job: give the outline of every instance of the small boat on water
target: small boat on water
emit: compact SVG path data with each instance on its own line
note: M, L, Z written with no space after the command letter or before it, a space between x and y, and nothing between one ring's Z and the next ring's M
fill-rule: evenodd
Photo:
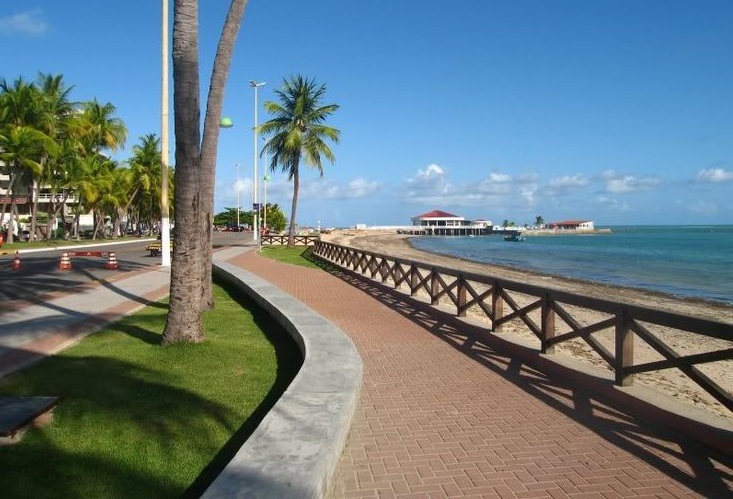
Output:
M507 241L517 242L524 241L526 237L523 233L519 232L512 232L504 235L504 240Z

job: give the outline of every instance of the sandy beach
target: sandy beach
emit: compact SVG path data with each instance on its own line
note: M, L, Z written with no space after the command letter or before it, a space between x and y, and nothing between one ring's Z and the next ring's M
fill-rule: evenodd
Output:
M660 293L605 285L471 261L426 252L413 248L408 241L411 236L380 230L338 230L323 236L324 240L338 244L392 256L491 276L608 300L616 301L733 324L733 306L701 300L681 299ZM663 371L638 375L634 383L645 385L680 401L719 417L733 420L733 413L700 388L678 369L668 369ZM733 342L701 337L676 330L663 331L659 332L668 345L681 355L733 347ZM556 351L558 355L567 355L576 360L607 369L605 363L581 340L572 340L561 345ZM722 386L729 393L733 393L733 361L721 361L700 366L702 371ZM660 355L642 341L636 341L634 359L637 364L662 359ZM538 347L540 341L520 325L508 329L500 334L515 335L518 341ZM589 321L593 321L593 311L581 311L580 319ZM602 343L613 342L610 337L600 338Z

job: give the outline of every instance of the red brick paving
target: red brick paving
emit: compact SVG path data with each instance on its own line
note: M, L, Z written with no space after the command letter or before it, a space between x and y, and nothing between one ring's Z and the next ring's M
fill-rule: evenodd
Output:
M277 263L250 252L231 261L275 284L333 322L352 338L364 362L363 390L347 444L334 479L332 498L394 497L405 498L462 497L533 498L694 497L732 497L733 467L730 456L721 456L665 431L662 424L649 424L593 398L590 394L556 381L488 347L452 321L424 311L402 295L376 285L351 278L344 279L319 270Z

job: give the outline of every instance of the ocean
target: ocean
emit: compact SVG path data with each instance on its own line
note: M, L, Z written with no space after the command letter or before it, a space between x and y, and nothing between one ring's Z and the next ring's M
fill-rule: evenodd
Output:
M608 234L528 236L523 242L507 242L499 235L469 237L421 236L410 239L413 246L422 250L471 260L612 285L657 291L683 298L696 298L733 304L733 225L719 226L635 226L597 227L611 229L613 233Z

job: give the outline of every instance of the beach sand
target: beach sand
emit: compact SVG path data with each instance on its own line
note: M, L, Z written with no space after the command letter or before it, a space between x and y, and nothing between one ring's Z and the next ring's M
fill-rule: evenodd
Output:
M681 299L660 293L599 284L495 265L473 262L453 257L438 255L416 249L409 244L410 236L384 230L338 230L322 235L323 240L337 244L388 255L407 260L427 262L431 265L446 267L578 294L717 321L733 325L733 306L701 300ZM637 375L634 383L646 386L691 406L705 411L713 415L733 421L733 413L708 394L678 369L668 369L662 371ZM658 327L653 332L680 355L733 348L733 342L703 337L677 330ZM572 340L557 347L556 353L593 366L608 369L606 363L581 340ZM733 361L720 361L699 366L700 370L720 385L730 394L733 390ZM539 348L539 340L518 321L506 328L501 334L514 336L516 341ZM639 364L664 358L642 341L635 341L634 363ZM573 316L583 324L588 324L598 320L599 313L581 309L573 311ZM595 336L613 351L611 334L607 332Z

